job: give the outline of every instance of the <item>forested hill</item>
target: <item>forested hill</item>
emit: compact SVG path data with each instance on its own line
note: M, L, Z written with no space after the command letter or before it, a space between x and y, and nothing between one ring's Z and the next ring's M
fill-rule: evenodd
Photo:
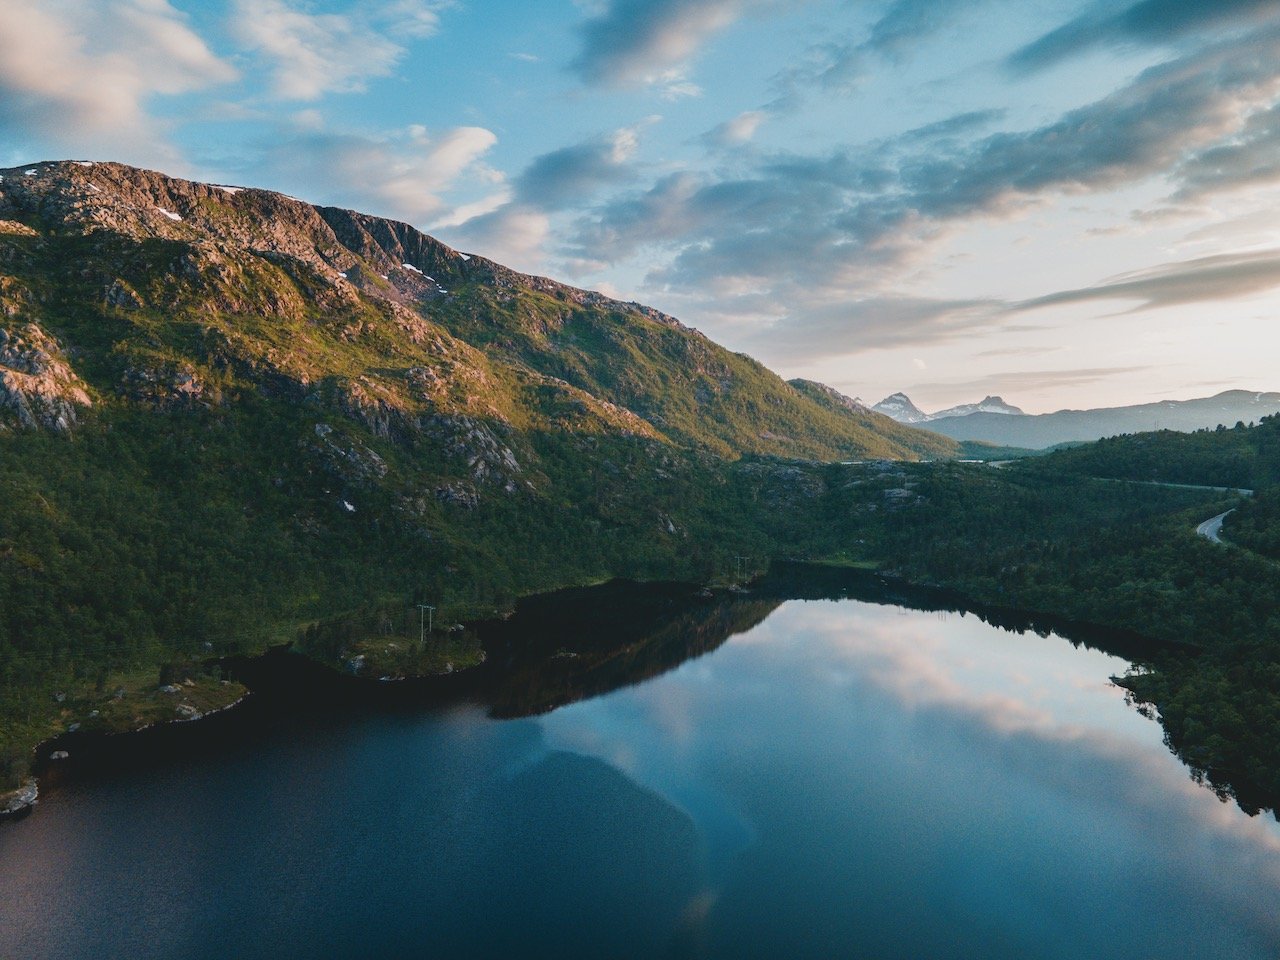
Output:
M29 420L52 403L50 422L93 404L218 406L240 386L336 408L383 436L418 435L425 425L464 446L474 429L639 435L728 457L763 454L822 459L869 456L907 459L955 455L955 442L903 427L882 416L823 403L743 355L730 352L660 312L507 269L482 257L462 254L404 224L337 208L319 207L269 191L195 183L117 164L61 162L0 171L0 315L6 336L67 364L28 401L10 386L6 406Z
M1052 472L1119 479L1241 488L1254 491L1254 495L1234 509L1224 523L1223 534L1229 542L1271 559L1280 560L1280 414L1265 417L1256 425L1203 430L1188 434L1165 431L1112 438L1078 448L1056 452L1042 459L1036 468Z
M453 620L492 614L524 593L616 577L708 579L724 574L734 553L770 555L759 534L760 488L796 486L782 459L938 458L954 454L955 442L819 400L659 312L514 271L452 249L403 224L257 190L196 183L116 164L62 162L0 170L0 789L26 771L32 743L77 724L121 729L202 711L239 694L202 672L212 658L294 640L307 623L422 602ZM427 672L474 657L474 647L398 648L421 662L380 662L340 630L315 635L339 637L329 661L375 671ZM163 678L193 679L192 695Z
M1040 465L1049 470L1105 478L1207 485L1253 489L1267 488L1280 483L1280 415L1264 416L1256 425L1215 428L1184 433L1167 430L1118 436L1083 446L1053 452L1040 460Z

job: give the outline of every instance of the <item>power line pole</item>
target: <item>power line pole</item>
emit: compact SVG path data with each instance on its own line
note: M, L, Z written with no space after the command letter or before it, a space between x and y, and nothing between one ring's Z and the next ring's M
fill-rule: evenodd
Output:
M433 630L433 618L435 607L430 605L418 604L420 612L420 643L425 644L425 633L428 628L423 625L424 614L430 614L430 625L429 629Z
M741 580L745 562L751 559L749 556L735 555L735 575L737 580Z

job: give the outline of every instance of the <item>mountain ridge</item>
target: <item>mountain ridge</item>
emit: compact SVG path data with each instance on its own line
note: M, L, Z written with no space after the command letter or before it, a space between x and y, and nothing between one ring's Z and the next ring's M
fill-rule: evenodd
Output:
M977 404L962 404L929 414L919 409L904 393L894 393L871 408L893 419L964 442L974 442L1028 449L1039 449L1070 442L1087 442L1121 434L1166 429L1189 431L1252 421L1280 411L1280 392L1226 390L1209 397L1085 409L1066 408L1046 414L1028 414L997 396L989 396Z
M989 413L1016 416L1022 416L1026 414L1019 408L1006 403L1001 397L988 395L981 402L957 405L934 413L927 416L928 421L969 415L976 413Z
M1251 422L1280 411L1280 392L1228 390L1209 397L1080 410L1066 409L1044 414L1011 417L1004 414L976 412L963 416L930 420L926 428L957 440L986 442L1038 449L1071 442L1089 442L1113 436L1166 429L1185 432Z
M824 458L863 455L909 458L955 454L948 441L901 431L886 422L815 401L748 357L728 351L661 311L511 270L480 255L461 253L403 223L334 207L317 206L272 191L198 183L120 164L59 161L0 170L0 228L11 241L60 243L83 256L77 242L113 240L117 246L104 257L88 257L83 274L97 270L103 307L116 313L189 309L201 315L262 316L315 324L308 311L350 319L343 337L354 343L373 326L395 326L399 359L414 359L438 380L434 406L440 407L457 378L439 376L444 366L476 380L522 380L515 391L494 388L494 404L460 404L466 413L526 420L530 389L589 407L597 420L673 442L705 447L719 455L763 454ZM307 330L282 343L276 331L211 322L235 359L308 390L318 381L333 380L348 408L364 410L386 429L425 406L410 402L404 378L365 369L356 378L325 363ZM173 244L167 263L156 257L133 274L112 269L115 260L138 262L140 252ZM9 282L6 315L23 315L21 277ZM423 357L422 345L433 345L438 356Z

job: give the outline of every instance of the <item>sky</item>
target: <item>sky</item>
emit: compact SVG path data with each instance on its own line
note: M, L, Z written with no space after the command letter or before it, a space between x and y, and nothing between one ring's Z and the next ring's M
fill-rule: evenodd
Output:
M200 180L254 186L404 220L464 251L661 309L785 375L819 379L869 403L901 390L927 411L996 394L1030 412L1205 396L1224 389L1280 390L1280 70L1280 2L1268 0L362 0L0 0L0 166L66 158L122 161Z

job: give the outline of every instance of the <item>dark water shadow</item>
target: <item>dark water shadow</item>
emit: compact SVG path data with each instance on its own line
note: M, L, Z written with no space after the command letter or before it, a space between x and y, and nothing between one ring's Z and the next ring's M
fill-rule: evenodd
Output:
M38 767L42 791L51 792L68 783L127 776L130 772L242 751L275 727L339 728L362 716L446 711L464 706L481 708L496 718L530 717L648 680L713 651L734 636L754 628L785 601L848 599L921 611L975 616L1008 632L1062 635L1075 645L1097 649L1129 660L1142 659L1162 647L1136 635L970 603L950 591L910 586L865 572L780 562L743 592L701 590L688 584L617 581L591 587L567 589L522 599L511 617L470 624L488 654L484 665L451 675L385 682L343 675L282 647L256 658L233 658L223 662L224 669L251 689L253 695L232 710L191 723L164 725L127 735L69 734L43 746ZM46 759L53 750L67 750L69 758L55 763Z

